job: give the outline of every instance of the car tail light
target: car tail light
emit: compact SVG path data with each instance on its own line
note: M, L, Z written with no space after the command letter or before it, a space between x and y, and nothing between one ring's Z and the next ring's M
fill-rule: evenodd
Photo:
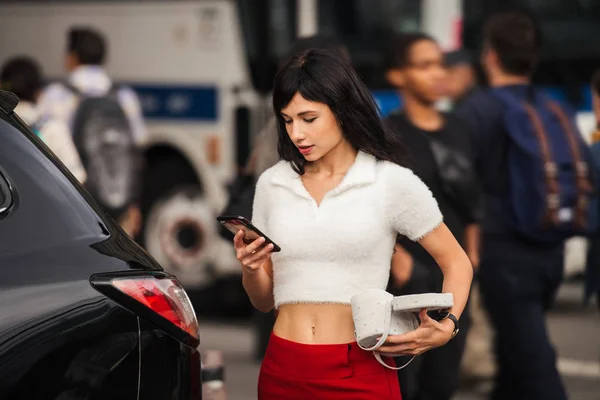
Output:
M129 296L188 334L198 341L198 322L192 305L185 291L176 279L168 278L158 279L152 276L140 277L115 278L110 281L110 284L124 294Z

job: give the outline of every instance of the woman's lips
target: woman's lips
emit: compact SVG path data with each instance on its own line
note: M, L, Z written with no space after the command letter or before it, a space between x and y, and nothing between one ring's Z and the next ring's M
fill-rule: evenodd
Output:
M309 154L312 150L314 146L310 145L312 146L298 146L298 148L301 154L305 155Z

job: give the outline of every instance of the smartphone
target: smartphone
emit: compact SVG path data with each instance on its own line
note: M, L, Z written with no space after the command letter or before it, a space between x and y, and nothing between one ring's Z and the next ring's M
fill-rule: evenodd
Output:
M266 238L264 245L273 244L273 248L272 252L277 252L282 251L280 247L257 228L246 218L242 216L233 216L225 215L217 217L217 220L228 230L235 235L241 229L244 233L243 241L246 245L250 244L260 237Z

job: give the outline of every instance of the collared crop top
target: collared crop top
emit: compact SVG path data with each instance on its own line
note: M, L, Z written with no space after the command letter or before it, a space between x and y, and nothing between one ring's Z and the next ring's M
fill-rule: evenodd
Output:
M281 247L281 251L272 255L275 307L289 303L333 303L350 304L351 297L358 292L371 288L386 289L395 241L398 232L416 242L440 225L443 219L437 203L429 189L411 170L390 162L378 160L365 152L358 152L356 159L339 185L325 195L319 207L306 189L299 175L292 168L289 162L281 161L263 173L258 179L253 206L253 223Z

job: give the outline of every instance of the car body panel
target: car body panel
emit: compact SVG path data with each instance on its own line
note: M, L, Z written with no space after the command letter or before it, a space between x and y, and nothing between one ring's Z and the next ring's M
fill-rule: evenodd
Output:
M197 349L186 345L174 339L146 321L141 320L141 346L142 350L141 365L141 376L140 399L190 399L199 400L201 392L199 380L195 378L201 374L201 368L200 355Z
M0 178L5 180L4 190L9 187L12 206L0 215L0 398L31 399L139 399L147 398L196 399L189 382L177 382L192 379L189 368L179 368L173 372L160 368L161 373L170 373L169 383L152 382L153 388L177 394L169 397L157 397L147 390L148 396L138 397L144 384L140 379L141 369L140 336L145 335L144 343L162 342L164 365L182 365L182 358L191 366L189 359L196 349L182 343L95 288L89 281L95 274L163 274L160 265L124 233L112 219L105 214L64 166L34 133L23 125L18 117L2 107L0 114ZM144 370L148 377L158 378L148 366Z

